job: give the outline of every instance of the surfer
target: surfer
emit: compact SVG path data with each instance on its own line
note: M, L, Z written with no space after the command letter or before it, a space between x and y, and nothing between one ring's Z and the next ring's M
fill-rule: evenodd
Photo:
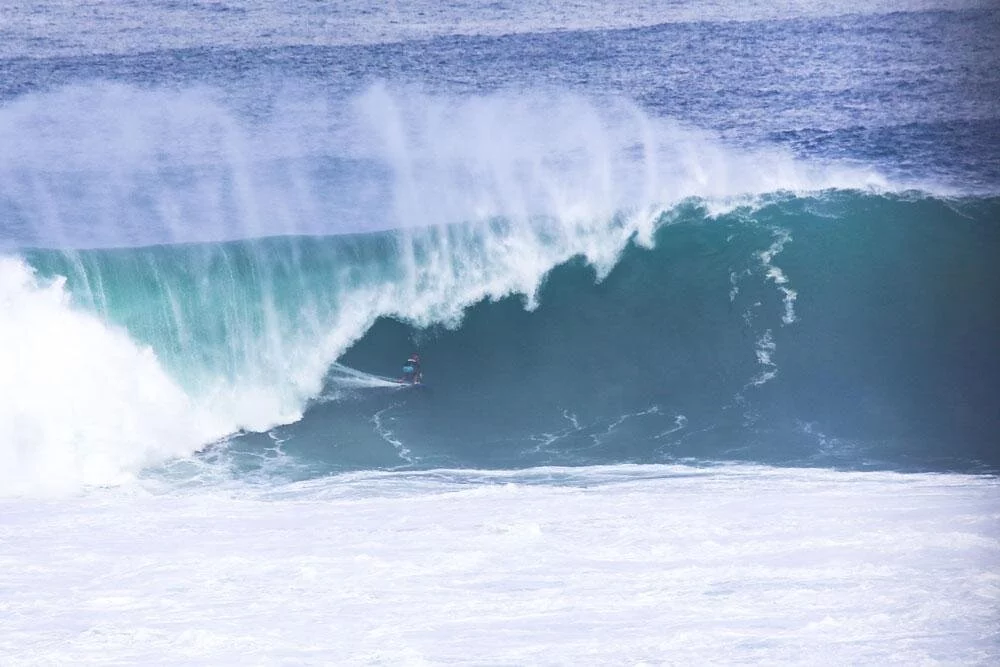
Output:
M422 374L420 364L420 359L418 354L412 354L407 360L403 367L403 375L399 382L411 384L417 384L421 382L422 378Z

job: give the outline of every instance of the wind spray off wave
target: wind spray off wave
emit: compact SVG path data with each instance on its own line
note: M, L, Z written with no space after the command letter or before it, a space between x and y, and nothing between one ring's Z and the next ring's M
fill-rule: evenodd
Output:
M280 114L252 121L201 91L174 92L98 84L28 97L0 110L2 135L22 149L1 159L0 188L16 236L8 241L45 282L66 280L61 308L125 337L167 376L177 399L202 416L177 420L198 425L179 435L128 436L130 452L116 472L189 452L224 434L293 422L321 391L329 366L380 317L389 316L420 326L458 326L468 305L521 293L534 308L538 290L549 270L579 255L605 277L631 240L647 246L678 204L693 199L720 213L774 191L886 186L872 170L798 162L779 150L737 151L714 141L705 133L647 115L626 102L541 93L527 96L445 97L396 92L379 84L343 105L286 99ZM83 440L109 442L104 421L71 421ZM144 429L147 403L122 394L125 415ZM40 410L20 419L19 432L41 432L33 425L49 417ZM73 437L55 434L45 446L74 448ZM124 102L137 111L127 119L115 112ZM35 451L35 440L19 438L20 447ZM395 230L375 235L351 233L379 228ZM12 321L20 337L35 336Z

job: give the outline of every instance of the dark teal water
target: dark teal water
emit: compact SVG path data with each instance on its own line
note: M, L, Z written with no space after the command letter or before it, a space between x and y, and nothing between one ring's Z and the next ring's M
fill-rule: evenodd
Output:
M387 392L314 407L303 422L280 430L287 451L338 465L363 465L381 451L380 465L392 465L396 454L372 427L376 413L392 439L406 444L414 464L481 467L701 460L733 460L856 468L998 470L1000 415L994 405L1000 390L1000 281L994 259L1000 255L1000 202L994 199L964 209L935 200L904 200L837 192L821 199L788 199L757 211L709 220L693 209L657 233L655 250L632 247L604 281L595 284L594 272L576 260L555 269L541 288L539 309L527 313L518 297L474 306L459 329L420 330L384 318L344 356L343 363L391 375L402 350L420 350L430 391ZM785 323L785 297L768 277L758 253L772 246L777 229L790 238L775 259L796 292L793 323Z

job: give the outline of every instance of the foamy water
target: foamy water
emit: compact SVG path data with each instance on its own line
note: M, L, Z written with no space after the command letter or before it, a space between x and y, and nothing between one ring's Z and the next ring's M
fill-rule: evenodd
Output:
M634 664L639 663L986 664L1000 657L996 642L1000 587L1000 541L996 540L1000 487L993 478L736 467L617 467L491 472L366 473L281 487L204 489L187 493L158 487L99 490L60 503L0 501L0 650L12 664L84 663L235 664L246 662L332 664Z

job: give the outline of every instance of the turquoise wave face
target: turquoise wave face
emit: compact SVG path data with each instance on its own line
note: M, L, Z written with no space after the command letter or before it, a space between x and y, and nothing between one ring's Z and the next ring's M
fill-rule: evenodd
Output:
M384 319L343 357L348 365L387 372L413 341L419 345L432 395L395 394L315 407L302 424L282 431L286 450L332 462L359 460L381 450L388 466L401 445L416 464L481 467L698 460L745 460L780 464L917 469L996 469L1000 461L996 440L1000 422L993 406L1000 391L1000 356L995 345L1000 329L1000 276L993 259L1000 248L1000 202L994 199L961 204L839 193L819 198L791 199L709 220L697 209L684 211L657 232L655 249L631 246L603 282L582 261L565 263L549 275L538 296L540 308L528 313L515 298L474 306L458 330L418 330ZM330 427L342 419L356 424L353 436L340 439Z
M260 380L276 383L274 374L289 370L299 346L313 346L352 309L351 299L359 297L368 289L399 280L399 241L391 234L367 237L313 238L276 238L225 243L82 251L33 251L26 254L29 262L42 276L67 276L67 286L76 302L126 329L134 340L149 346L190 392L196 392L209 377L229 382Z
M993 262L1000 249L1000 200L980 199L957 202L841 191L808 198L774 197L769 203L712 217L695 202L662 213L651 246L627 242L614 266L600 275L558 228L541 220L524 228L499 219L488 223L339 237L288 237L226 243L65 252L36 249L24 256L42 278L62 275L77 306L97 313L149 349L195 403L229 416L230 430L247 429L205 455L230 457L239 470L273 465L296 477L347 469L404 466L517 467L550 464L736 460L828 466L936 469L999 467L995 436L1000 427L994 403L1000 392L1000 313L1000 278ZM413 350L422 353L425 389L403 389L389 382ZM247 417L239 405L268 406ZM618 234L598 237L614 249Z

